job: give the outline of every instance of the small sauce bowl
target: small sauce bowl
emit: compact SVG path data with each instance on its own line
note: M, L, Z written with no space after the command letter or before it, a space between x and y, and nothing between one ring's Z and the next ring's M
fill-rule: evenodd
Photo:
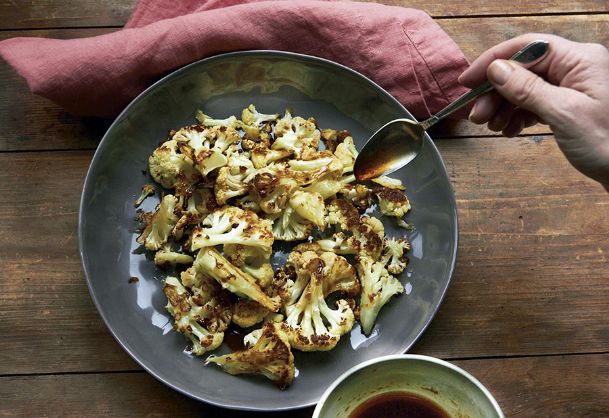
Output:
M491 394L479 381L466 371L448 362L432 357L418 355L405 354L379 357L362 363L350 369L333 382L323 394L314 411L313 418L353 418L360 414L354 414L359 407L374 403L373 398L378 397L380 403L384 394L402 392L413 398L437 408L447 416L457 418L504 418L504 414Z

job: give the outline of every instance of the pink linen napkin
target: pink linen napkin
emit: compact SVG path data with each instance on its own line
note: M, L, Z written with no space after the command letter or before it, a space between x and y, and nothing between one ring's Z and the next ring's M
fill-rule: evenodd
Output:
M355 69L378 83L402 103L418 118L424 118L439 110L466 90L457 84L457 76L469 65L460 49L442 29L424 12L412 9L351 1L282 0L140 0L124 29L104 35L88 38L64 40L20 37L0 42L0 55L26 79L32 92L50 99L74 114L107 117L116 116L131 100L152 83L173 70L199 59L230 51L257 49L291 51L326 58Z

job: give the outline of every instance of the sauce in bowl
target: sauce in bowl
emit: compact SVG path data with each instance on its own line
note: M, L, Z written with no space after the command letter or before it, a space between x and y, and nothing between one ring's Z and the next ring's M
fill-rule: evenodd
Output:
M349 418L376 418L380 417L387 418L450 418L449 415L436 404L431 401L411 393L399 391L382 393L367 400L356 408L349 416Z

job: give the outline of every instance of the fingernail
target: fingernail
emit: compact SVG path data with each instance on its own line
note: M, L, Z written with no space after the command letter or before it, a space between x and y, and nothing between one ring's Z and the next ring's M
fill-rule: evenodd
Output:
M479 107L477 103L475 103L472 109L469 114L468 119L473 122L477 112L478 107Z
M502 85L506 83L509 79L510 75L513 71L513 67L505 60L495 60L490 64L488 68L487 75L490 81L496 84Z

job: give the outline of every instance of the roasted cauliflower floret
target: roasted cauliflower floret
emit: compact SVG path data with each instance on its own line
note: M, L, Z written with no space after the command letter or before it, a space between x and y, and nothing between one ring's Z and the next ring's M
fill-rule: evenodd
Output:
M250 195L257 203L262 211L268 214L275 214L279 213L287 206L290 195L296 189L297 185L296 181L286 174L286 165L280 163L273 164L258 171L250 183Z
M327 149L334 152L339 144L347 137L351 136L350 132L346 130L338 131L331 129L322 129L321 132L321 137Z
M314 259L319 258L323 263L323 293L325 297L335 292L339 292L346 296L354 296L359 293L360 287L355 270L351 264L344 258L326 250L319 245L319 241L301 243L294 248L289 255L283 270L284 281L292 280L293 284L290 284L289 293L284 298L287 304L294 303L301 294L308 282L308 275L297 275L296 271ZM275 281L280 281L283 279L278 274Z
M350 201L343 199L335 199L326 205L327 212L326 221L326 226L334 226L338 229L344 231L348 231L357 226L360 222L360 216L358 211Z
M250 150L260 146L266 148L270 147L271 139L271 134L275 121L279 118L279 114L265 114L258 112L254 105L250 105L242 111L241 125L240 126L244 133L244 137L242 143L243 148Z
M372 330L374 324L380 310L390 299L394 295L403 293L404 289L402 285L395 277L391 276L385 268L383 262L376 262L369 257L363 256L358 259L356 266L362 289L360 300L360 321L363 333L368 336Z
M292 152L288 150L277 150L269 149L266 145L260 144L251 149L251 159L253 164L256 169L259 169L267 166L272 163L286 158L291 156Z
M405 188L401 180L386 176L382 176L377 178L371 179L371 181L384 187L392 189L405 190Z
M207 358L206 363L214 363L221 366L223 370L233 375L242 374L260 374L271 380L281 389L287 388L293 381L295 372L294 359L288 339L280 326L272 323L266 323L262 329L259 336L253 346L245 350L221 356L212 355Z
M174 266L179 264L184 265L191 265L195 259L193 257L187 254L181 253L174 251L169 247L165 245L155 252L154 261L155 265L161 267L170 266Z
M372 192L369 188L362 184L341 184L342 187L340 188L339 193L346 199L352 202L355 207L360 211L364 211L369 208L372 204Z
M353 297L359 294L360 290L360 284L357 278L355 269L346 259L331 252L323 252L318 256L324 262L324 272L323 293L325 298L336 291L346 296Z
M348 254L357 254L359 249L359 242L352 236L348 237L342 232L337 232L329 238L321 239L316 241L319 246L325 251L332 252L343 255Z
M303 218L309 221L323 230L325 226L324 220L325 216L325 206L323 197L318 193L307 192L300 190L296 190L291 196L289 200L289 204L295 212Z
M231 263L245 272L254 277L258 285L262 288L267 288L273 279L274 273L269 260L271 255L270 249L266 249L238 244L226 244L223 248L224 255L228 258Z
M134 203L134 205L136 208L140 206L146 198L150 196L155 194L155 190L154 185L150 184L144 184L142 187L140 195L136 200Z
M213 191L209 189L194 189L186 199L186 203L181 211L181 215L178 221L172 230L172 234L176 240L181 240L187 227L198 224L205 216L218 207Z
M360 216L359 213L352 203L344 199L335 199L327 205L328 213L326 219L327 225L333 226L341 232L351 233L353 235L347 237L345 234L339 235L334 234L330 241L326 240L320 240L320 245L329 250L339 253L348 254L354 250L358 254L363 254L371 256L374 260L378 260L383 246L384 230L382 223L377 218L366 216Z
M272 232L275 240L282 241L295 241L307 239L309 237L313 227L311 223L302 217L291 207L286 207L281 213L269 216L273 223L272 228Z
M151 250L157 250L168 241L171 232L179 219L174 213L177 202L177 198L172 195L166 195L162 199L155 212L151 215L147 217L146 225L141 234L137 239L138 243L143 244L146 249Z
M234 153L228 159L227 166L220 168L215 182L214 189L216 201L221 205L225 204L231 198L247 194L249 190L249 182L255 173L255 169L249 157L249 153Z
M283 327L288 335L292 347L302 351L326 351L332 349L338 342L340 337L352 329L354 322L354 314L347 301L341 299L336 302L337 308L332 310L326 302L324 294L324 282L328 279L327 275L330 271L324 271L325 263L315 252L310 251L302 253L301 257L306 263L296 268L297 278L296 282L287 281L289 300L285 307L286 319ZM300 287L306 282L306 286L299 296L293 289L296 286Z
M238 198L234 200L234 205L239 208L244 210L248 210L257 213L262 212L259 205L255 198L251 196L251 193L246 195Z
M295 180L301 186L306 186L322 179L332 179L339 180L343 167L339 159L327 151L319 151L308 155L306 160L288 160L287 175Z
M377 218L366 216L362 216L359 223L352 229L354 239L356 240L352 244L358 248L358 254L362 255L366 255L377 261L380 257L383 248L384 230L382 223Z
M248 299L239 299L232 305L232 322L242 328L249 328L263 321L269 313L269 310L255 301Z
M279 114L264 114L259 112L253 104L250 104L247 108L243 109L241 119L243 124L251 126L260 127L270 122L274 122L279 118Z
M315 120L312 118L306 119L297 116L293 117L286 109L285 116L278 120L275 126L275 140L271 146L272 149L278 150L283 149L292 151L298 159L304 150L311 148L318 149L320 138L320 131L317 129Z
M257 283L253 277L234 266L214 248L206 247L200 250L195 260L194 265L196 269L211 277L220 283L222 287L239 296L246 297L257 302L271 311L275 312L279 309L280 303L279 297L272 297L267 296Z
M348 136L340 143L336 147L334 153L336 157L340 160L343 165L343 174L353 172L353 167L358 153L355 147L352 136Z
M175 133L172 139L180 143L188 145L192 150L194 165L197 170L205 176L215 169L226 165L228 161L228 156L233 150L230 146L238 143L241 139L238 133L234 128L223 126L214 126L208 127L201 125L194 125L182 128Z
M230 292L224 289L217 281L200 271L193 265L186 270L182 272L180 277L182 285L190 291L191 296L191 300L196 306L201 307L198 321L208 330L212 332L221 332L227 329L231 321L232 312L231 307Z
M195 251L200 248L205 247L211 247L224 244L239 244L247 246L260 247L263 251L270 252L273 242L272 223L268 220L260 218L253 212L229 206L225 206L216 210L207 216L201 223L201 227L194 229L191 240L191 251Z
M198 188L193 190L191 195L187 200L184 211L190 214L196 215L200 219L217 209L220 206L215 199L215 196L213 190L208 188Z
M322 196L324 200L330 198L334 196L343 188L343 184L332 175L321 178L317 181L301 189L304 191L312 193L318 193Z
M408 261L405 253L411 249L410 243L406 239L385 238L384 246L381 258L389 273L396 275L402 273L406 267Z
M398 189L385 187L376 187L372 190L377 197L381 214L388 216L393 216L401 219L409 211L411 207L408 199L404 193Z
M217 281L200 271L194 266L192 266L181 273L181 281L183 285L189 289L192 295L192 300L197 306L201 306L206 314L203 318L201 322L209 331L214 332L224 331L228 327L231 322L232 312L232 306L230 298L230 292L224 289Z
M194 162L187 154L183 154L179 150L177 141L171 140L165 142L155 149L148 160L149 171L154 180L165 188L173 188L177 183L182 182L193 184L199 179L200 175L194 167Z
M223 119L216 119L209 116L204 113L200 110L197 110L195 117L200 124L208 127L215 126L221 126L225 127L234 128L238 127L239 125L237 118L233 115L232 115L227 118Z
M209 314L204 307L194 303L190 294L177 278L169 276L165 279L163 290L168 299L167 310L175 319L174 329L185 335L192 343L192 353L199 356L220 346L224 337L223 331L213 332L206 328L202 323L208 318Z

